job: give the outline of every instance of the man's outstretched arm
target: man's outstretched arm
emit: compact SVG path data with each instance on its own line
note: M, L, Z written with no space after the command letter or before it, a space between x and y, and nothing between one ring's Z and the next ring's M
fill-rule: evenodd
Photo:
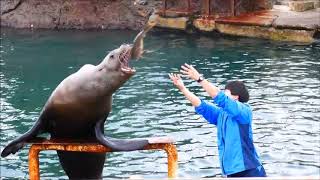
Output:
M200 106L201 102L200 98L199 98L194 94L187 89L184 84L180 76L181 75L173 74L169 74L170 79L171 79L174 84L184 95L191 103L194 107Z
M211 83L208 80L204 79L199 82L199 80L199 79L201 76L197 70L192 66L188 64L185 63L185 64L181 66L182 70L181 68L180 72L192 79L196 81L198 81L202 87L208 94L210 97L215 98L219 92L220 91L218 87L215 86Z
M169 74L170 79L171 79L174 84L184 95L191 103L195 108L196 113L197 113L203 116L209 123L217 125L217 119L219 115L220 111L221 110L217 107L211 104L206 103L205 101L201 101L199 97L198 97L187 89L184 85L184 84L180 76L180 75L173 74Z

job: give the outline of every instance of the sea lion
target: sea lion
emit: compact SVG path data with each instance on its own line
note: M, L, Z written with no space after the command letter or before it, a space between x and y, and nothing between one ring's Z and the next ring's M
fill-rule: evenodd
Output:
M41 112L39 118L31 129L20 137L9 143L2 151L1 156L5 157L12 153L13 154L23 147L26 142L34 139L37 135L47 132L55 139L69 139L94 140L116 151L130 151L143 149L144 146L151 143L158 143L171 141L170 139L164 138L130 139L115 139L104 136L104 123L108 116L112 105L112 94L135 74L136 70L129 66L129 60L134 59L139 59L143 52L143 39L148 31L154 26L156 22L148 22L144 29L136 36L133 45L128 44L124 44L109 53L99 65L85 65L76 72L63 80L52 93ZM57 151L61 165L70 179L101 179L103 167L105 159L105 153L93 153L75 152Z

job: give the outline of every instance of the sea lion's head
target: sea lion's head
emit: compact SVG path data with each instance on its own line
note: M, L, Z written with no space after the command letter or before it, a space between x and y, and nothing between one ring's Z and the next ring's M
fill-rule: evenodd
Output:
M132 76L135 74L136 70L132 67L129 65L129 61L133 59L137 59L141 58L142 55L144 50L143 45L143 40L146 34L150 29L156 25L156 21L152 20L147 23L143 30L138 33L133 42L133 44L124 44L122 45L118 48L110 52L105 58L102 63L103 69L105 69L108 74L108 78L110 79L111 84L115 87L119 87L125 82Z
M132 59L131 52L133 49L133 45L127 44L123 44L118 48L113 50L107 55L99 66L98 65L99 69L103 74L101 74L103 79L107 83L109 88L113 92L121 86L136 73L135 67L134 69L129 63Z
M123 44L118 48L112 51L105 57L104 62L104 68L105 66L107 72L112 73L114 73L118 74L118 75L128 79L129 78L133 75L135 74L136 70L128 64L131 59L131 55L132 45L127 44Z

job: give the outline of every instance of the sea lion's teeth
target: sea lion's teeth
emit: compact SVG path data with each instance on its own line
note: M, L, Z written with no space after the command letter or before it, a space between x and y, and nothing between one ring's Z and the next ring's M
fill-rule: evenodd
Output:
M132 66L131 68L129 63L131 56L131 49L126 49L128 50L125 50L122 54L120 61L121 65L121 70L126 73L131 73L136 71L132 68Z
M123 67L122 70L128 72L132 70L126 67Z
M133 68L126 67L122 67L121 70L126 73L133 73L137 71Z

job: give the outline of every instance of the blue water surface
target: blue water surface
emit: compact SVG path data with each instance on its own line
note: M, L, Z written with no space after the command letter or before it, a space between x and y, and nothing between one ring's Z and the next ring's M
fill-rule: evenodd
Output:
M177 72L183 63L193 64L209 80L222 88L228 80L243 80L248 86L251 98L249 102L253 109L253 128L255 145L269 176L320 176L320 44L316 43L309 45L256 39L185 34L152 32L145 39L146 51L141 61L131 63L138 73L114 94L113 109L105 125L106 135L119 138L132 138L156 136L170 136L175 139L179 155L178 177L221 177L221 172L219 166L216 135L216 128L194 113L194 109L169 81L168 73ZM67 30L63 31L41 30L24 30L2 29L1 36L1 58L0 63L1 91L1 133L0 139L1 147L29 130L37 119L42 108L54 88L67 76L76 71L84 64L98 64L108 52L125 43L131 42L137 32L133 31L83 31ZM138 151L125 153L108 153L103 173L103 178L125 178L137 175L147 178L167 177L167 164L166 154L161 151ZM15 178L28 179L28 145L16 154L1 159L1 177L9 179ZM63 179L67 178L60 165L55 151L45 151L40 154L41 179ZM184 79L187 87L202 98L210 101L210 99L197 83Z

